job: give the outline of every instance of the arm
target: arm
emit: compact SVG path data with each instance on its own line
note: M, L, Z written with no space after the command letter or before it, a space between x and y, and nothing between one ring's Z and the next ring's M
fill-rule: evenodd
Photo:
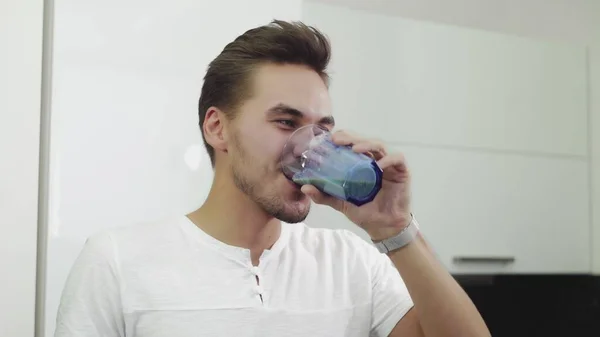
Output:
M441 337L458 336L462 337L481 336L491 336L481 316L468 296L434 256L424 239L419 235L413 242L402 248L387 254L400 273L414 302L414 308L400 320L391 333L389 337Z
M385 310L374 310L374 319L381 315L386 316L385 323L390 321L390 316L399 320L389 335L393 337L486 337L490 334L482 318L466 294L430 251L422 237L418 236L412 242L405 246L389 253L388 265L381 274L388 275L385 285L377 285L374 281L374 296L382 300L374 299L374 307L382 306ZM381 189L371 202L358 206L322 193L313 186L304 185L301 190L317 203L328 205L344 214L347 218L366 231L373 241L381 241L396 236L406 228L412 218L410 202L411 178L404 156L399 153L388 154L383 143L361 138L343 131L338 131L331 137L335 143L342 146L351 146L353 151L366 154L375 160L383 172ZM415 307L406 313L403 306L405 293L397 290L399 286L406 287ZM387 323L381 328L374 328L375 336L385 336L389 330ZM401 274L396 277L388 276L393 274L391 270ZM397 313L389 316L390 310ZM395 306L389 303L395 299Z
M121 337L125 335L124 320L122 314L120 291L113 244L111 238L107 235L101 235L89 239L74 264L71 270L63 291L57 317L57 323L54 337Z

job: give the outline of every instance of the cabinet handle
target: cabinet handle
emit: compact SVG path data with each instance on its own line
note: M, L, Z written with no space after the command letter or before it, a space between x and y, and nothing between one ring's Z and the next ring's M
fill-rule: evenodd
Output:
M514 258L516 257L464 257L460 256L458 257L454 257L453 260L454 263L492 263L507 264L514 263L516 259Z

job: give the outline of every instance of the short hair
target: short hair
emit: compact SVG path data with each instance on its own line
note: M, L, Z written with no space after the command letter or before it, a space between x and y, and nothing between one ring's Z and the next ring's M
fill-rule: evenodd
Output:
M282 64L304 65L318 73L327 85L330 79L327 73L327 67L330 61L331 49L328 38L317 29L300 22L288 22L274 19L271 23L247 31L225 46L221 52L209 65L205 75L198 106L199 123L204 143L214 168L215 162L215 150L207 143L203 130L203 125L207 110L213 106L223 110L227 118L234 119L236 110L243 102L251 96L252 73L262 64Z

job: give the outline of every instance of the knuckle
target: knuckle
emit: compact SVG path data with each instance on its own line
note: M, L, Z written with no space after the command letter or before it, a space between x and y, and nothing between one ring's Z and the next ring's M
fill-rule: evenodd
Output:
M344 130L346 129L342 129L337 131L333 134L335 135L342 136L346 136L348 135L348 131Z

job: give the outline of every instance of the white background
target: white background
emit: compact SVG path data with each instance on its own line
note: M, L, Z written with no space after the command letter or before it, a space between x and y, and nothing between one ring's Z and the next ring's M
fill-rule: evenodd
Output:
M331 93L335 115L340 125L384 140L395 150L404 153L413 173L413 209L421 223L421 228L444 264L452 273L590 273L590 222L589 174L587 52L584 44L551 42L436 24L327 5L305 3L304 20L321 28L330 36L333 46ZM310 225L353 229L357 227L326 208L318 207L307 221ZM454 263L455 258L494 258L491 263ZM504 259L515 259L510 263L504 263Z
M514 35L587 45L590 52L590 117L589 132L591 146L590 150L592 207L594 216L592 220L593 260L593 271L600 274L600 102L600 41L600 2L596 0L505 0L501 1L491 0L422 0L418 1L406 0L316 0L312 2L336 4L377 13L475 28Z
M52 120L50 160L50 211L48 233L46 300L46 333L49 337L54 330L55 316L64 282L73 261L88 236L104 229L191 211L200 205L208 191L213 173L199 133L197 106L203 75L208 64L226 44L247 29L267 23L274 18L300 19L301 5L298 0L226 1L212 2L185 0L170 2L128 1L125 7L121 1L57 0L55 10Z
M42 58L42 26L43 0L30 0L8 1L2 0L0 4L0 272L0 336L33 336L34 325L37 230L38 175Z
M79 154L95 160L79 164L91 170L83 172L52 162L53 195L65 198L51 199L54 211L51 215L50 239L65 234L63 245L67 257L49 269L48 290L54 292L88 231L79 227L101 223L106 227L121 224L127 220L110 222L113 218L102 210L110 210L113 198L128 198L129 188L114 194L106 192L84 194L79 200L69 187L63 191L56 185L66 173L74 173L73 181L88 184L94 172L109 169L107 154L91 155L99 146L85 140L92 137L109 138L132 131L101 119L81 118L82 114L93 112L95 116L107 104L85 88L92 83L102 90L98 93L118 98L104 116L147 128L127 144L133 148L154 144L158 159L149 158L149 153L131 153L125 149L114 149L116 159L139 154L149 161L174 157L172 171L183 173L173 178L174 184L167 186L157 181L146 186L144 182L164 173L149 167L122 167L109 171L114 180L106 184L124 183L154 192L143 205L126 204L115 209L120 212L129 206L141 219L180 210L155 209L151 206L183 197L172 193L187 179L200 179L211 174L198 168L193 178L184 174L199 163L199 139L183 137L170 145L155 140L164 130L173 130L181 124L191 133L190 120L167 115L164 108L194 109L200 83L205 64L227 40L249 25L261 24L276 13L257 4L236 12L227 0L204 6L185 1L171 2L169 8L157 7L148 2L130 2L128 6L109 1L57 1L57 15L65 21L55 28L63 35L57 37L57 56L62 49L64 66L70 54L77 59L70 69L64 69L61 100L61 85L57 85L55 105L70 111L73 121L53 121L53 127L72 137L77 135L66 131L70 122L82 126L79 149L71 144L66 144L63 136L56 136L57 147L64 146L64 152L52 153L59 158L74 158ZM0 41L3 49L0 55L0 207L0 266L5 276L0 282L0 334L10 336L33 336L37 205L37 180L41 73L42 5L40 0L7 0L0 4ZM366 1L353 6L374 7L403 16L505 32L581 43L591 46L592 83L600 83L600 35L598 2L563 0L550 3L541 0L475 1L422 0L418 1L396 1L390 10L388 1ZM600 214L600 111L600 85L591 86L592 110L593 174L595 214ZM125 87L137 85L148 89L147 97L139 92L126 99L158 112L151 117L119 100ZM286 2L273 1L288 18L299 14L301 4L297 0L290 8ZM204 197L200 188L181 209L191 207ZM73 215L70 209L90 210L90 202L97 203L85 219ZM180 8L198 15L183 20L172 11ZM130 43L136 31L147 39L143 46ZM163 105L153 106L139 99L156 95ZM595 230L595 255L600 257L600 230ZM65 99L67 89L83 96L72 101ZM108 53L91 53L103 46L109 46ZM55 293L48 298L49 312L56 298ZM77 25L78 29L65 32L68 23ZM197 33L201 35L208 47L201 47ZM125 175L124 170L130 170L140 176ZM90 123L99 123L101 134ZM155 62L163 65L162 69L153 69ZM188 53L181 53L182 48L194 48ZM596 260L596 271L600 271L600 260ZM598 229L600 216L593 218ZM60 67L61 59L57 58L55 67ZM115 23L105 21L108 14ZM201 24L202 32L193 31ZM151 13L161 13L157 20ZM82 85L74 88L76 80ZM115 115L119 111L128 115Z

